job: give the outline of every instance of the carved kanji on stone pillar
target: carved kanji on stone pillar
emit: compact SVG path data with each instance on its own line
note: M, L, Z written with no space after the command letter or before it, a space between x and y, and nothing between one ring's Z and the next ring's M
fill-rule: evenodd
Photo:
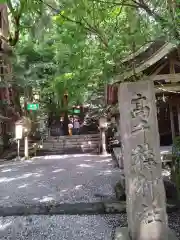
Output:
M138 93L134 98L133 97L131 101L132 107L131 111L132 119L132 132L142 131L140 130L145 129L149 128L148 121L149 116L150 112L150 107L145 104L146 98L146 97L141 94Z
M136 83L121 83L119 91L120 127L120 131L124 160L124 171L126 183L126 195L128 223L128 229L132 240L168 240L168 231L165 194L161 171L162 171L161 164L157 118L154 88L153 82L149 81L141 81Z

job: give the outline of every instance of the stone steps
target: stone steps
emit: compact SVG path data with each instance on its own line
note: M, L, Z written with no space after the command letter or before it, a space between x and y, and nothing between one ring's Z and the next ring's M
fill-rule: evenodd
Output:
M69 136L51 137L53 136L48 137L48 139L44 141L43 146L44 153L45 152L49 152L49 151L58 153L62 153L77 152L81 153L90 152L98 152L100 148L100 143L101 143L99 134L93 134L91 135L77 135Z
M93 149L98 147L99 144L82 144L84 145L76 144L60 145L44 144L43 143L43 148L46 149L62 149L67 148L67 149L71 148L75 148L86 149L93 148Z
M92 138L90 139L95 138L99 137L98 138L101 136L99 135L101 134L89 134L85 135L79 135L65 136L59 136L57 137L49 136L48 139L63 139L61 140L66 139L72 139L70 140L75 139L85 139Z

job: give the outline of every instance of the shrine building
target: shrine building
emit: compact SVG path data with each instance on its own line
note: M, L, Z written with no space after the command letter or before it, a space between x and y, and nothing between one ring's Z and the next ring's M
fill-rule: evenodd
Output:
M180 135L180 47L168 42L166 42L160 39L150 44L148 44L142 47L135 53L129 56L122 61L127 70L121 75L117 76L115 83L107 87L107 103L113 110L113 106L117 106L114 108L118 109L117 103L119 101L117 96L118 92L117 90L120 82L129 81L137 81L137 79L152 80L154 84L156 94L157 112L158 123L159 127L160 141L161 146L166 146L171 145L173 138ZM118 115L116 110L116 116Z
M19 117L18 111L15 108L15 100L16 102L15 89L13 85L12 87L13 81L12 66L11 64L10 55L12 55L12 49L10 45L9 44L9 27L8 16L7 5L5 4L0 4L0 28L1 32L0 37L0 153L2 152L6 144L6 140L4 140L13 136L14 130L14 124L15 122Z

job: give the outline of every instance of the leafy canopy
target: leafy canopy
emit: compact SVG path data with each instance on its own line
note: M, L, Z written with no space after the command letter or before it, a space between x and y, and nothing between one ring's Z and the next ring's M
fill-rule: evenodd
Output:
M10 12L11 26L10 44L15 47L17 59L14 67L16 83L22 86L30 86L39 90L47 106L57 107L57 111L62 105L62 98L65 91L69 93L69 105L89 102L95 95L97 100L104 95L104 85L109 82L113 81L115 76L125 70L122 60L125 57L139 49L142 45L152 41L158 36L168 37L170 40L179 41L179 14L178 1L152 0L107 1L105 0L50 0L7 0L7 4Z

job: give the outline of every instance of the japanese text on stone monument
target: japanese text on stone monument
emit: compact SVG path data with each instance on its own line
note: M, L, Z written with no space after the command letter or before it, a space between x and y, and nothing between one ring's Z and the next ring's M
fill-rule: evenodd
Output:
M132 110L131 108L132 124L132 133L135 133L145 129L149 129L148 120L150 112L150 108L149 107L146 103L147 98L141 94L139 93L137 93L135 97L131 100Z

